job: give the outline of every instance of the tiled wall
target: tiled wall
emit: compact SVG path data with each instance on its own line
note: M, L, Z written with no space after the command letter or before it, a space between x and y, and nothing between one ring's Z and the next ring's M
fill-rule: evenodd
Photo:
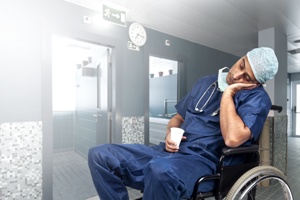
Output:
M144 117L124 117L122 121L122 143L125 143L130 144L135 143L144 144Z
M64 111L60 112L53 112L53 148L54 152L61 152L71 150L75 149L74 148L74 115L73 111Z
M287 166L287 118L286 114L281 116L275 116L274 119L273 123L274 123L273 127L274 127L273 133L271 138L272 156L272 165L274 166L286 174Z
M292 120L292 115L293 113L291 109L287 109L287 132L288 136L292 136L293 127Z
M28 199L32 200L37 199L42 199L42 122L23 122L21 123L6 123L0 124L0 190L0 200L23 199Z

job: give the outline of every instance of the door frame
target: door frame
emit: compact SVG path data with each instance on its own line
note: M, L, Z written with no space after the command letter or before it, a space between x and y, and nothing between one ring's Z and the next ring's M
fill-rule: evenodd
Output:
M296 85L300 85L300 81L291 81L291 100L292 98L291 105L291 109L292 125L292 136L295 137L300 137L300 135L296 135L295 132L296 134L296 115L294 109L294 108L296 105L297 101L296 97L297 97ZM299 95L300 97L300 94Z
M177 96L177 100L179 101L187 92L187 79L186 81L187 73L186 67L187 59L183 55L173 52L159 49L150 47L146 47L144 51L144 66L148 66L144 68L144 84L145 90L144 88L145 93L144 98L144 110L144 116L145 120L144 121L144 142L147 146L148 145L150 144L149 123L149 57L152 56L163 58L165 59L174 60L178 61L178 69Z
M42 122L42 144L43 148L42 153L42 195L45 200L53 200L53 131L52 98L52 35L59 35L90 43L106 46L112 49L111 80L111 95L110 99L111 105L111 120L109 130L110 128L110 143L121 143L122 139L122 119L121 115L122 107L122 100L121 96L122 92L122 74L116 72L120 70L122 55L121 51L122 49L122 45L121 41L84 31L74 30L70 28L66 30L54 29L47 24L42 24L42 44L41 48L42 52L41 61L41 80L42 100L41 98L42 106L42 110L41 114Z

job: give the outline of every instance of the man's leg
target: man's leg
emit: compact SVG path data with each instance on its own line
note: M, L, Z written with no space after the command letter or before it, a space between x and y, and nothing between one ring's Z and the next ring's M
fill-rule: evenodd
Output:
M215 170L212 163L206 159L199 156L189 155L182 155L175 153L173 156L161 158L154 158L144 170L145 177L145 181L143 200L156 200L167 199L178 200L182 198L187 198L191 196L195 182L201 176L214 174ZM200 186L200 191L211 191L213 188L213 182L209 182Z
M90 149L88 158L88 162L92 178L96 189L99 196L101 200L110 199L119 199L128 200L128 194L126 188L121 179L114 171L113 166L118 164L118 160L114 161L115 157L113 156L109 145L100 145L102 146L92 148Z
M144 145L131 144L123 145L106 144L97 147L91 148L89 152L89 156L88 161L93 181L100 199L117 199L121 199L128 200L128 195L126 187L127 186L142 190L144 187L144 180L143 169L152 158L157 155L160 155L160 153L163 149L157 146L151 148Z

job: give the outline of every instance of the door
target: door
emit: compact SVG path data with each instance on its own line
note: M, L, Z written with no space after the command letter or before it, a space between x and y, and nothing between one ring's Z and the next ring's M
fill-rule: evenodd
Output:
M293 132L292 135L295 136L300 136L300 81L293 81L292 84L292 122L293 120L292 128Z
M95 43L82 41L56 35L52 37L52 101L53 123L53 200L67 199L78 200L91 198L97 196L90 174L87 163L88 152L90 148L100 144L111 142L111 125L110 113L111 107L111 57L112 49Z
M110 67L108 67L110 64L110 51L112 50L102 47L92 50L95 51L91 61L86 62L76 71L76 78L77 82L76 87L75 126L74 138L76 151L81 152L85 155L87 155L88 149L98 144L110 143L110 133L109 129L110 125L108 95L108 87L110 87L108 76Z

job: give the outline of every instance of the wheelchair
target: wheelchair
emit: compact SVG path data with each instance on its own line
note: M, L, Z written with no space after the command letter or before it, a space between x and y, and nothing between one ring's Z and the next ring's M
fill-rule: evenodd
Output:
M213 175L205 176L198 179L194 186L192 197L189 198L189 200L200 200L208 198L213 197L217 200L237 200L235 199L244 200L242 199L252 200L256 199L257 189L261 187L262 189L264 183L275 185L276 184L283 194L286 200L293 200L293 196L290 188L285 176L281 171L276 168L272 166L259 165L260 163L259 147L258 143L248 146L244 146L236 148L232 148L224 147L222 150L222 154L217 174ZM236 155L241 155L245 156L245 161L241 164L226 166L225 167L224 162L228 156L234 156ZM199 185L206 181L214 180L216 184L215 191L202 193L203 192L198 192ZM279 112L283 111L281 106L272 105L271 110L276 110Z
M257 190L264 187L263 185L267 182L269 184L278 186L278 191L282 192L286 200L293 200L293 196L285 175L278 169L272 166L260 165L259 142L259 137L254 145L242 146L235 148L223 147L217 174L200 177L195 183L192 196L187 200L203 200L209 198L214 198L217 200L256 200ZM216 184L214 190L210 192L199 192L198 189L201 183L206 181L215 181ZM225 165L226 158L233 156L238 156L240 155L244 156L244 160L241 164L229 165ZM279 112L283 111L281 106L272 105L271 109ZM141 200L142 198L136 199Z

